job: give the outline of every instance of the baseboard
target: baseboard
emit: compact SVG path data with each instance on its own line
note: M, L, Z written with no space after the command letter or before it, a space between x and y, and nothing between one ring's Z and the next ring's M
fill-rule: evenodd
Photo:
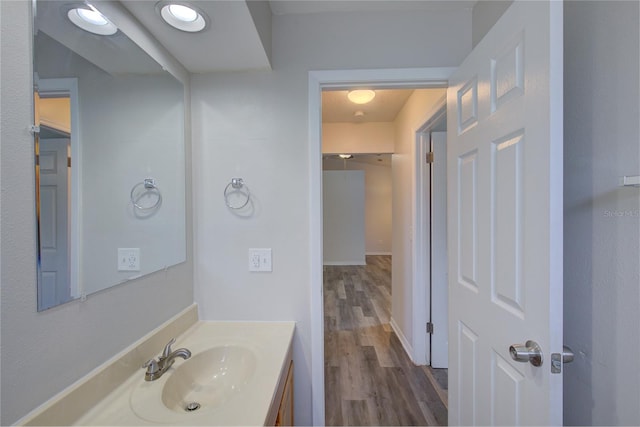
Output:
M391 256L392 254L392 252L366 252L366 255L369 256Z
M328 266L362 266L366 265L366 261L362 261L358 260L359 261L325 261L324 260L323 265Z
M403 333L392 316L390 320L390 325L400 341L405 352L411 360L414 365L417 365L413 356L413 348Z

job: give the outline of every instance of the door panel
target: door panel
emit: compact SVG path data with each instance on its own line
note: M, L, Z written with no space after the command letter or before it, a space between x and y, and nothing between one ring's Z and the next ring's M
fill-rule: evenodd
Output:
M431 262L431 298L432 302L431 317L434 328L431 338L431 367L436 368L448 368L448 316L447 255L446 248L447 244L446 177L446 132L431 132L431 148L434 154L434 160L431 166Z
M550 354L562 352L562 2L515 1L451 77L448 92L448 156L449 266L449 328L458 335L450 341L449 362L449 425L537 425L562 424L562 374L551 374ZM543 363L540 367L512 360L509 345L523 343L535 339L543 350Z
M38 296L40 308L45 309L59 304L68 301L70 297L69 277L68 216L69 194L68 169L67 165L69 138L53 139L39 139L39 199L40 249L40 271L42 282L41 291Z

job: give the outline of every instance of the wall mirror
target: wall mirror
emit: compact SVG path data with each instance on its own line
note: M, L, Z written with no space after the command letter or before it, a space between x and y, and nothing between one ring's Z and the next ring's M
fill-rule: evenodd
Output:
M107 30L96 10L88 4L51 0L34 2L34 153L36 157L36 212L38 232L38 312L186 261L185 211L184 89L180 81L167 72L119 29ZM85 15L103 30L99 35L76 24Z

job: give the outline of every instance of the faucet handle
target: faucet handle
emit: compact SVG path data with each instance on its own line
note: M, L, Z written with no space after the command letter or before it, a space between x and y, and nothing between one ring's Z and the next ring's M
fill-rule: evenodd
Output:
M161 357L164 358L168 357L171 353L171 345L175 343L175 338L172 338L165 346Z
M143 368L147 368L147 373L149 374L153 374L157 373L160 369L158 363L155 359L151 359L144 363Z

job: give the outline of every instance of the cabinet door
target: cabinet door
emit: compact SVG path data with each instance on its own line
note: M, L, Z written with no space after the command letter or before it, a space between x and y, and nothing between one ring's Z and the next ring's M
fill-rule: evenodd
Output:
M287 377L281 400L275 425L278 426L294 426L294 416L293 405L294 401L293 386L293 360L289 366Z

